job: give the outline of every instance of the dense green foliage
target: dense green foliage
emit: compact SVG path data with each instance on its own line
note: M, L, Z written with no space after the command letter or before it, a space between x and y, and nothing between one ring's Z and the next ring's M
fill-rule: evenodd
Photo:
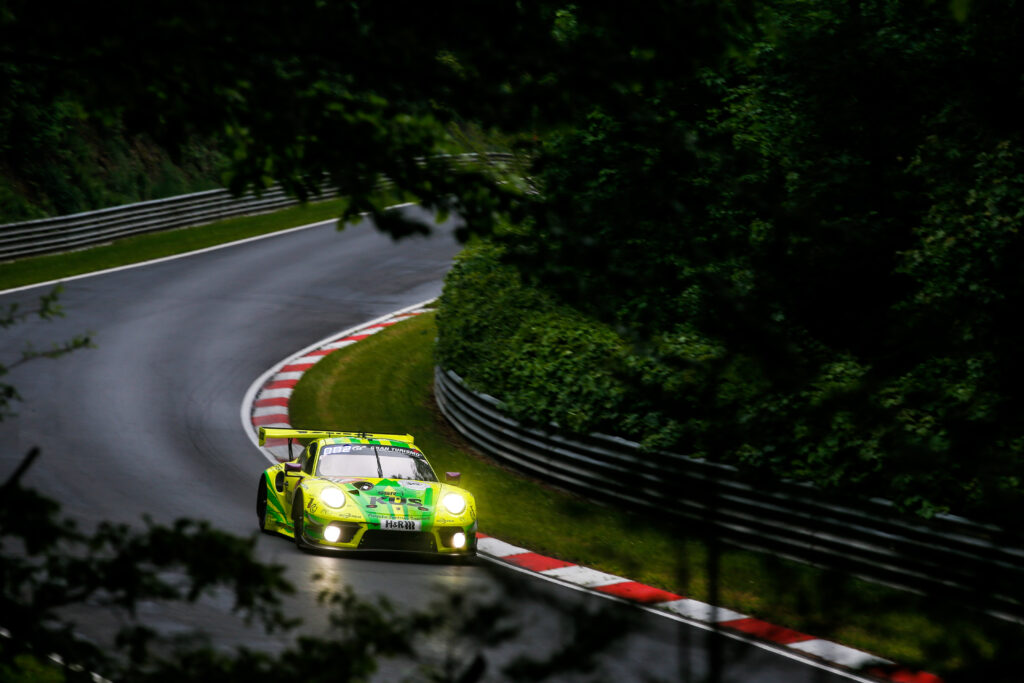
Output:
M468 247L457 259L448 276L438 318L439 334L436 353L443 364L459 372L471 387L502 397L507 410L523 423L545 425L552 422L575 431L631 432L627 426L638 419L638 409L615 372L627 358L628 345L606 325L587 317L538 290L524 284L517 270L500 261L501 249L486 243Z
M0 98L0 224L52 215L66 214L219 187L225 161L211 141L189 140L169 152L143 134L129 135L119 121L107 123L89 121L76 103L68 100L46 101L32 82L11 66L12 83L6 97Z
M945 509L1000 519L1023 504L1024 435L1015 417L1024 408L1020 277L1021 221L1024 216L1024 170L1021 165L1020 11L1015 3L973 2L961 17L944 6L896 2L768 2L761 8L756 35L734 63L666 78L636 93L628 112L595 105L569 130L548 137L535 170L541 193L522 213L522 228L498 236L505 257L547 296L522 296L522 326L487 322L487 301L508 301L507 274L484 256L454 271L442 311L441 359L517 409L538 405L538 418L570 428L617 427L648 445L703 455L849 492L887 496L922 515ZM560 362L553 346L584 359L601 337L601 356L578 364ZM548 299L571 305L574 311L552 322ZM591 395L578 388L604 386Z
M123 0L65 7L57 16L45 3L7 0L0 7L0 98L20 107L20 84L30 82L50 108L67 101L94 122L124 121L129 133L143 132L172 149L190 139L216 137L229 161L228 184L234 191L264 187L275 179L300 197L315 193L325 173L353 203L348 213L379 209L369 194L383 172L430 207L457 210L473 230L488 231L497 211L510 209L519 193L482 174L456 174L442 159L420 166L416 157L450 151L451 125L470 122L515 133L562 127L589 98L619 109L629 106L630 93L644 83L699 63L717 60L731 33L717 29L733 21L747 3L726 4L710 0L650 3L643 13L627 7L602 8L543 3L493 2L484 11L433 7L422 3L256 2L233 5L192 0L139 4ZM377 215L384 228L397 235L424 228Z
M117 110L93 116L83 102L68 91L90 85L85 80L59 87L52 85L54 64L42 55L19 50L22 41L45 46L42 23L29 25L17 22L21 10L7 1L0 5L0 29L4 36L0 50L0 224L52 215L65 214L217 187L225 160L215 150L214 140L184 139L167 151L141 130L127 131ZM39 6L40 13L56 15L52 6ZM82 26L69 24L68 30L80 30Z

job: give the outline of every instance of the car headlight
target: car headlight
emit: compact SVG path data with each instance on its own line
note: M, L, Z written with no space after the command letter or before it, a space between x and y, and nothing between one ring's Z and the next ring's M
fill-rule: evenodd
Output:
M442 501L443 505L451 514L456 515L460 514L466 509L466 501L460 494L450 493L445 496Z
M320 500L327 506L331 508L339 508L345 505L346 498L345 494L339 489L333 487L329 487L322 490L320 494Z

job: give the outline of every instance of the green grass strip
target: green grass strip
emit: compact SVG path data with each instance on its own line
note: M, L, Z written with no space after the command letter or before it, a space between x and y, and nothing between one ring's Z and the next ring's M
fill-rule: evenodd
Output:
M935 673L949 673L992 662L1000 648L995 644L1019 642L1020 630L896 590L758 553L723 547L716 552L680 524L665 524L564 492L502 467L474 450L447 423L434 404L432 343L437 333L431 313L401 323L326 357L302 377L290 400L290 415L294 427L403 433L411 432L438 471L461 471L463 485L476 495L482 532L533 551L571 561L725 607Z
M56 280L82 274L184 253L317 222L338 218L349 205L346 197L300 205L266 214L225 219L211 224L144 234L120 239L114 242L81 250L29 257L2 264L0 268L0 291L25 285ZM380 196L385 202L394 203L405 200L386 192Z

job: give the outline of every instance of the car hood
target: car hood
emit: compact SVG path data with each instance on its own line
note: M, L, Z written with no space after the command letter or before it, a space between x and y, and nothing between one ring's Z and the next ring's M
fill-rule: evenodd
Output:
M346 491L350 500L355 502L367 517L431 518L447 487L439 482L370 478L341 477L325 479L338 485Z

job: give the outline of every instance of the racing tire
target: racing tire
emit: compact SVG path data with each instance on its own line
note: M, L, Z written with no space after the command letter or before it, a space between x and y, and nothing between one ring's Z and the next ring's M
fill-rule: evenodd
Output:
M302 539L304 519L304 507L301 493L296 493L293 503L292 510L292 514L294 534L294 538L296 545L299 549L305 549L306 545Z
M267 497L268 495L265 475L261 475L258 488L256 507L258 519L258 525L262 533L272 533L266 529L265 522L267 506Z

